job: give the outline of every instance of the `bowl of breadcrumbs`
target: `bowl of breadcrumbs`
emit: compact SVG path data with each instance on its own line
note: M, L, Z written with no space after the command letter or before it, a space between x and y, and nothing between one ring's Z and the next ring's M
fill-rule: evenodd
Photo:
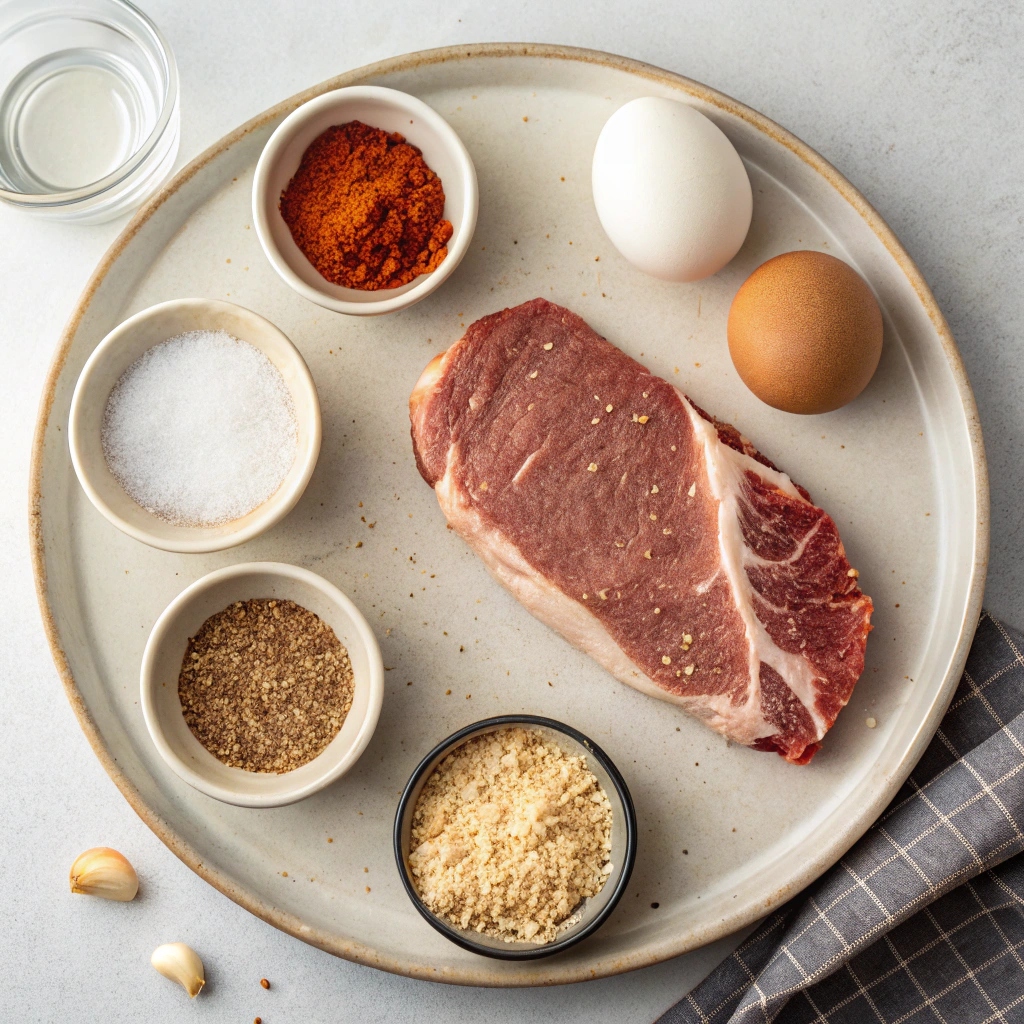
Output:
M395 856L406 891L422 916L449 940L474 953L507 960L527 960L555 954L591 935L609 917L628 884L636 852L636 818L625 781L605 753L583 734L563 723L535 716L502 716L475 723L448 737L425 757L413 773L400 800L394 827Z

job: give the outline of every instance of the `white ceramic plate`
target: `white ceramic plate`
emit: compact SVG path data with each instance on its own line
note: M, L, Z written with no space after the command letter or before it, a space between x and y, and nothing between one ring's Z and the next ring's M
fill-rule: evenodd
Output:
M647 965L707 943L761 917L831 865L883 809L931 737L961 670L980 608L987 544L987 485L978 418L956 347L922 278L884 222L834 169L777 125L704 86L635 62L592 52L535 46L489 45L447 49L398 58L340 76L259 116L189 165L134 219L96 271L62 340L43 401L34 454L32 505L35 569L46 628L72 703L102 762L140 815L183 860L233 899L279 927L340 955L404 974L470 984L534 984L576 981ZM424 365L477 317L538 295L572 306L602 333L744 432L834 516L876 610L864 677L812 765L796 768L774 756L731 746L672 708L620 685L527 615L449 530L413 463L406 408L408 394ZM189 295L223 298L251 307L278 325L302 351L317 383L323 410L323 447L317 470L296 510L272 530L233 552L189 556L153 550L119 533L91 505L74 478L65 435L73 384L92 349L123 317L158 301ZM595 739L623 771L637 806L640 848L630 889L603 930L563 956L527 964L500 964L455 948L419 918L403 891L391 856L390 829L400 790L415 764L439 739L477 718L522 711L564 720ZM388 671L381 724L359 763L342 781L300 804L269 811L228 807L191 789L167 768L149 740L138 703L138 670L146 638L160 611L184 586L223 564L259 560L295 561L326 577L352 596L377 632ZM480 217L472 249L445 287L414 307L384 318L345 318L308 303L281 282L260 251L251 220L250 190L255 163L270 132L296 105L328 89L365 82L417 94L450 121L470 150L480 177ZM746 244L729 268L710 280L682 286L645 277L621 260L602 234L590 197L590 159L599 128L618 105L644 94L676 96L694 104L722 127L747 162L754 188L754 221ZM886 340L879 372L861 399L835 414L803 419L772 410L749 395L731 367L725 341L726 312L738 284L762 260L791 248L824 248L853 263L875 288L885 314Z

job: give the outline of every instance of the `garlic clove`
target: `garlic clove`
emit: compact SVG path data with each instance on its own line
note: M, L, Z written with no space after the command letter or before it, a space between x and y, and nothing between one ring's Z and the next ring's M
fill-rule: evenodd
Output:
M201 959L190 947L183 943L178 942L161 945L151 955L151 965L163 976L181 985L186 991L190 998L194 998L204 986L205 982L204 968Z
M100 847L85 851L74 862L70 871L70 884L72 893L86 894L123 902L131 901L137 895L139 884L137 874L129 861L119 852L110 848Z

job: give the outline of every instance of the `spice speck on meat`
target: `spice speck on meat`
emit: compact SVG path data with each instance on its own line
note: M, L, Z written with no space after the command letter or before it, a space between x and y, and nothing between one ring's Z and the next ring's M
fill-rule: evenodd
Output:
M415 887L429 910L456 926L507 941L549 942L557 937L560 924L570 917L584 900L599 893L611 871L611 806L584 757L569 754L534 730L514 727L472 738L448 755L428 778L414 810L409 861Z
M255 599L236 603L207 619L188 643L178 681L178 692L184 718L190 730L204 747L226 765L254 772L288 772L316 758L339 732L352 704L354 681L349 654L330 627L316 615L292 601Z

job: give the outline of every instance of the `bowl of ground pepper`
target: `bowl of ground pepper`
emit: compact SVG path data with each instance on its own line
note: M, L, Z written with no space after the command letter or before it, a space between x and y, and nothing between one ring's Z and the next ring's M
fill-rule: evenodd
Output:
M141 705L147 728L160 756L179 777L204 794L238 806L271 807L297 802L337 780L355 764L373 736L382 705L384 671L380 650L371 628L351 600L326 580L305 569L282 563L247 563L216 570L192 584L169 605L155 623L146 646L141 667Z
M394 89L358 85L322 94L293 111L275 130L258 161L253 188L253 215L257 236L271 264L284 281L305 298L340 313L374 316L406 308L436 290L454 271L468 249L476 225L479 189L472 159L458 135L436 111L417 98Z

